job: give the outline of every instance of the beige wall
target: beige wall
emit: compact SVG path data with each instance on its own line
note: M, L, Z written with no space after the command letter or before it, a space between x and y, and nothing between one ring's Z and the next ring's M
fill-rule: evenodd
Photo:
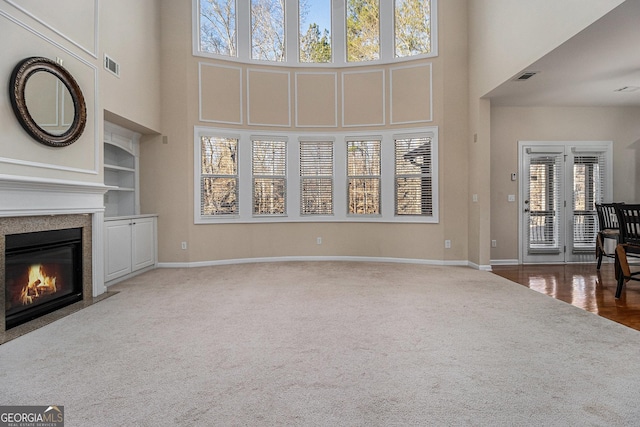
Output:
M531 2L504 0L475 0L469 2L469 115L470 167L468 187L471 194L478 194L478 203L471 202L468 227L469 239L470 261L482 265L488 264L493 256L490 247L491 226L495 221L492 213L490 177L490 157L492 134L490 101L480 98L570 38L624 1L622 0L570 0L564 1L546 0Z
M193 57L191 43L191 0L161 0L162 52L162 133L166 138L166 145L159 136L153 143L143 143L141 147L141 203L143 211L159 213L159 262L201 262L242 258L313 256L385 257L437 260L467 261L466 217L466 115L466 15L459 12L466 9L466 0L443 2L439 6L440 40L449 40L440 46L438 57L409 63L338 69L320 69L260 66ZM424 126L439 126L440 188L449 190L440 199L440 224L337 223L306 223L194 225L193 190L194 182L193 136L194 126L208 126L216 128L314 132L374 131L378 129L408 129ZM415 91L421 98L408 108L398 93L407 93L406 81L417 84ZM309 82L319 82L326 88L319 112L308 97L315 93ZM367 95L366 108L354 109L354 102ZM216 105L216 101L224 105L227 100L232 109L228 111ZM444 239L452 239L452 249L444 249ZM188 250L180 250L181 241L188 241ZM323 245L316 245L317 236L323 237ZM302 79L296 80L296 73L305 73Z
M640 151L640 108L607 108L603 107L583 108L541 107L535 108L513 107L494 107L491 111L491 239L497 240L497 247L491 249L491 260L512 260L518 258L518 182L511 181L510 174L518 171L518 141L613 141L613 189L613 201L638 202L638 181L636 177L636 164ZM507 197L510 193L516 195L516 203L508 202Z
M93 32L86 28L78 29L73 27L73 22L70 18L56 20L58 35L50 27L36 20L44 17L43 13L34 2L27 2L25 11L4 2L0 2L0 40L2 40L2 52L0 64L0 80L4 89L0 93L0 174L64 179L93 182L101 182L99 148L97 143L101 121L96 120L96 113L99 109L97 93L97 75L95 62L79 45L85 37L93 41ZM83 92L88 116L86 127L80 139L68 147L54 148L44 145L31 138L20 126L12 110L7 90L12 70L21 60L33 56L45 57L52 60L61 59L65 68L72 74ZM93 8L89 5L80 9L78 13L85 13L88 22L94 23ZM62 6L72 7L73 1L67 0Z
M474 0L469 2L470 14L470 38L471 42L470 61L475 96L481 96L487 93L563 43L623 2L625 0L543 0L533 1L493 0Z
M0 40L2 44L0 67L0 80L8 85L12 69L22 59L32 56L41 56L54 60L58 58L63 61L63 66L73 75L83 92L87 109L87 124L81 138L67 147L53 148L40 144L27 135L18 123L13 113L7 91L0 91L0 174L101 183L103 179L102 166L102 143L104 108L116 114L124 125L138 126L138 130L148 131L159 128L160 117L159 54L159 8L156 0L130 2L122 0L104 2L72 0L24 0L0 3ZM120 79L109 74L102 68L104 50L120 61L122 72Z
M144 133L157 132L160 128L160 99L161 95L160 80L160 13L157 0L109 0L100 2L100 54L98 59L101 66L105 53L120 64L120 77L115 76L100 66L101 98L103 109L122 118L123 120L107 115L109 120Z

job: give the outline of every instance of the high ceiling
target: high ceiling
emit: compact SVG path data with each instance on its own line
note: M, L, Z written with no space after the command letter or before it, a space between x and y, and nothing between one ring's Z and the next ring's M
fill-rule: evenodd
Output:
M534 71L539 73L525 81L507 81L489 93L493 106L640 106L640 0L628 0L611 12L551 52L522 71ZM615 91L628 86L632 91Z

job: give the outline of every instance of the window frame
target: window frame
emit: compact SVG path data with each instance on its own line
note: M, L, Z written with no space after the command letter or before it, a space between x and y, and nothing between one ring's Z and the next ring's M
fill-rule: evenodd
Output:
M299 213L301 217L310 217L333 216L335 212L335 140L332 138L325 138L325 140L320 140L317 138L301 138L298 140L299 164L300 196ZM330 180L330 212L324 212L316 213L304 211L305 194L304 187L305 180ZM316 175L311 175L303 174L302 161L303 155L303 151L302 147L310 144L319 144L328 145L330 148L330 157L331 175L317 173Z
M394 169L394 209L395 215L400 217L423 216L430 216L423 213L399 213L399 208L398 204L399 200L398 192L399 186L399 181L403 179L420 179L420 197L421 199L420 208L421 212L425 207L422 202L422 198L424 194L424 188L422 188L425 179L430 179L431 209L433 213L433 198L434 186L433 182L434 176L434 165L433 142L432 138L424 135L417 135L405 134L403 135L394 135L393 141L394 143L394 156L395 160ZM428 173L423 170L413 172L409 172L405 170L398 171L398 141L404 141L423 140L427 140L428 148L425 152L429 156ZM403 154L404 158L413 151L417 151L417 157L425 156L415 149Z
M240 190L239 185L240 181L239 170L239 163L240 139L235 135L225 134L207 135L201 134L195 142L198 147L199 155L194 166L199 165L198 170L198 181L196 185L199 189L199 200L197 208L196 206L197 215L201 218L234 218L238 217L241 205L239 198ZM236 174L211 174L202 172L202 137L206 137L218 139L227 139L236 140L236 145L235 149L237 158L236 159ZM235 196L236 210L232 213L206 214L202 213L202 192L204 179L208 178L221 178L232 179L236 181L235 190Z
M265 136L253 136L251 142L251 147L252 157L251 161L252 183L252 213L254 217L263 217L286 216L288 211L287 194L288 169L287 166L288 161L287 148L287 142L286 138ZM283 212L267 212L261 213L255 211L256 201L256 182L261 180L277 182L282 180L284 193L283 198ZM258 173L256 170L256 143L283 143L284 165L283 175L275 173ZM279 147L272 147L274 150Z
M344 147L347 166L346 169L346 176L345 185L347 189L347 216L351 218L354 217L383 217L382 201L383 199L382 192L382 161L383 157L382 150L382 136L360 137L356 137L354 136L345 138L345 147ZM379 157L377 167L379 169L378 174L369 173L367 174L351 174L349 171L349 152L351 143L377 143L378 153L376 153ZM366 212L364 213L350 212L351 200L351 196L349 189L352 181L363 180L377 180L378 184L377 199L378 197L377 212L370 213Z
M431 49L430 53L403 57L395 57L395 1L380 0L380 59L361 62L348 62L346 48L346 1L342 7L333 7L332 1L331 22L331 40L332 62L322 63L312 63L300 62L299 53L299 11L298 0L286 0L285 11L285 27L284 31L285 43L285 61L280 62L252 59L251 20L250 2L236 1L236 39L237 57L229 56L202 51L200 47L200 0L192 0L192 54L195 56L256 65L266 65L278 67L325 68L342 68L399 63L438 56L438 0L431 0Z
M268 132L200 126L194 126L194 223L199 224L206 224L314 222L419 223L439 223L438 164L438 126L424 127L402 131L397 129L378 132L377 134L342 131L331 134L293 131L289 132ZM204 216L200 214L201 196L201 149L200 140L201 136L238 138L238 201L239 211L237 215ZM421 136L432 138L431 154L432 158L432 215L395 215L395 154L394 143L395 139ZM253 215L252 141L259 138L287 140L286 178L286 215ZM367 215L357 214L348 214L347 169L347 140L361 140L365 138L380 139L381 143L380 206L380 214ZM313 215L301 214L300 141L333 141L333 214Z

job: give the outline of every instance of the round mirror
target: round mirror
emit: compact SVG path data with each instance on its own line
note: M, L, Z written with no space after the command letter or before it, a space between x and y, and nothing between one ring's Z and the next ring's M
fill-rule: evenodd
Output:
M38 141L49 146L60 147L69 145L77 140L83 132L86 122L86 108L83 95L77 83L68 71L54 61L40 57L31 57L22 61L15 67L11 76L10 89L10 95L12 106L18 120L24 129L34 138Z

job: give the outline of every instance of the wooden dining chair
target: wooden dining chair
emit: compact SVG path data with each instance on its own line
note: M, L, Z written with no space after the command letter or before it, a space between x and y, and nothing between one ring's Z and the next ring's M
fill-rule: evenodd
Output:
M601 266L603 257L615 258L615 248L619 240L620 234L619 225L615 208L616 203L597 203L595 204L599 225L599 230L596 236L596 247L597 269L599 270ZM607 251L607 246L606 241L609 239L615 241L613 248L613 251Z
M629 258L640 256L640 204L615 204L616 215L618 220L620 233L619 242L616 247L615 258L615 269L617 284L615 299L620 298L624 284L631 280L640 280L640 271L631 271L632 266L629 262Z

